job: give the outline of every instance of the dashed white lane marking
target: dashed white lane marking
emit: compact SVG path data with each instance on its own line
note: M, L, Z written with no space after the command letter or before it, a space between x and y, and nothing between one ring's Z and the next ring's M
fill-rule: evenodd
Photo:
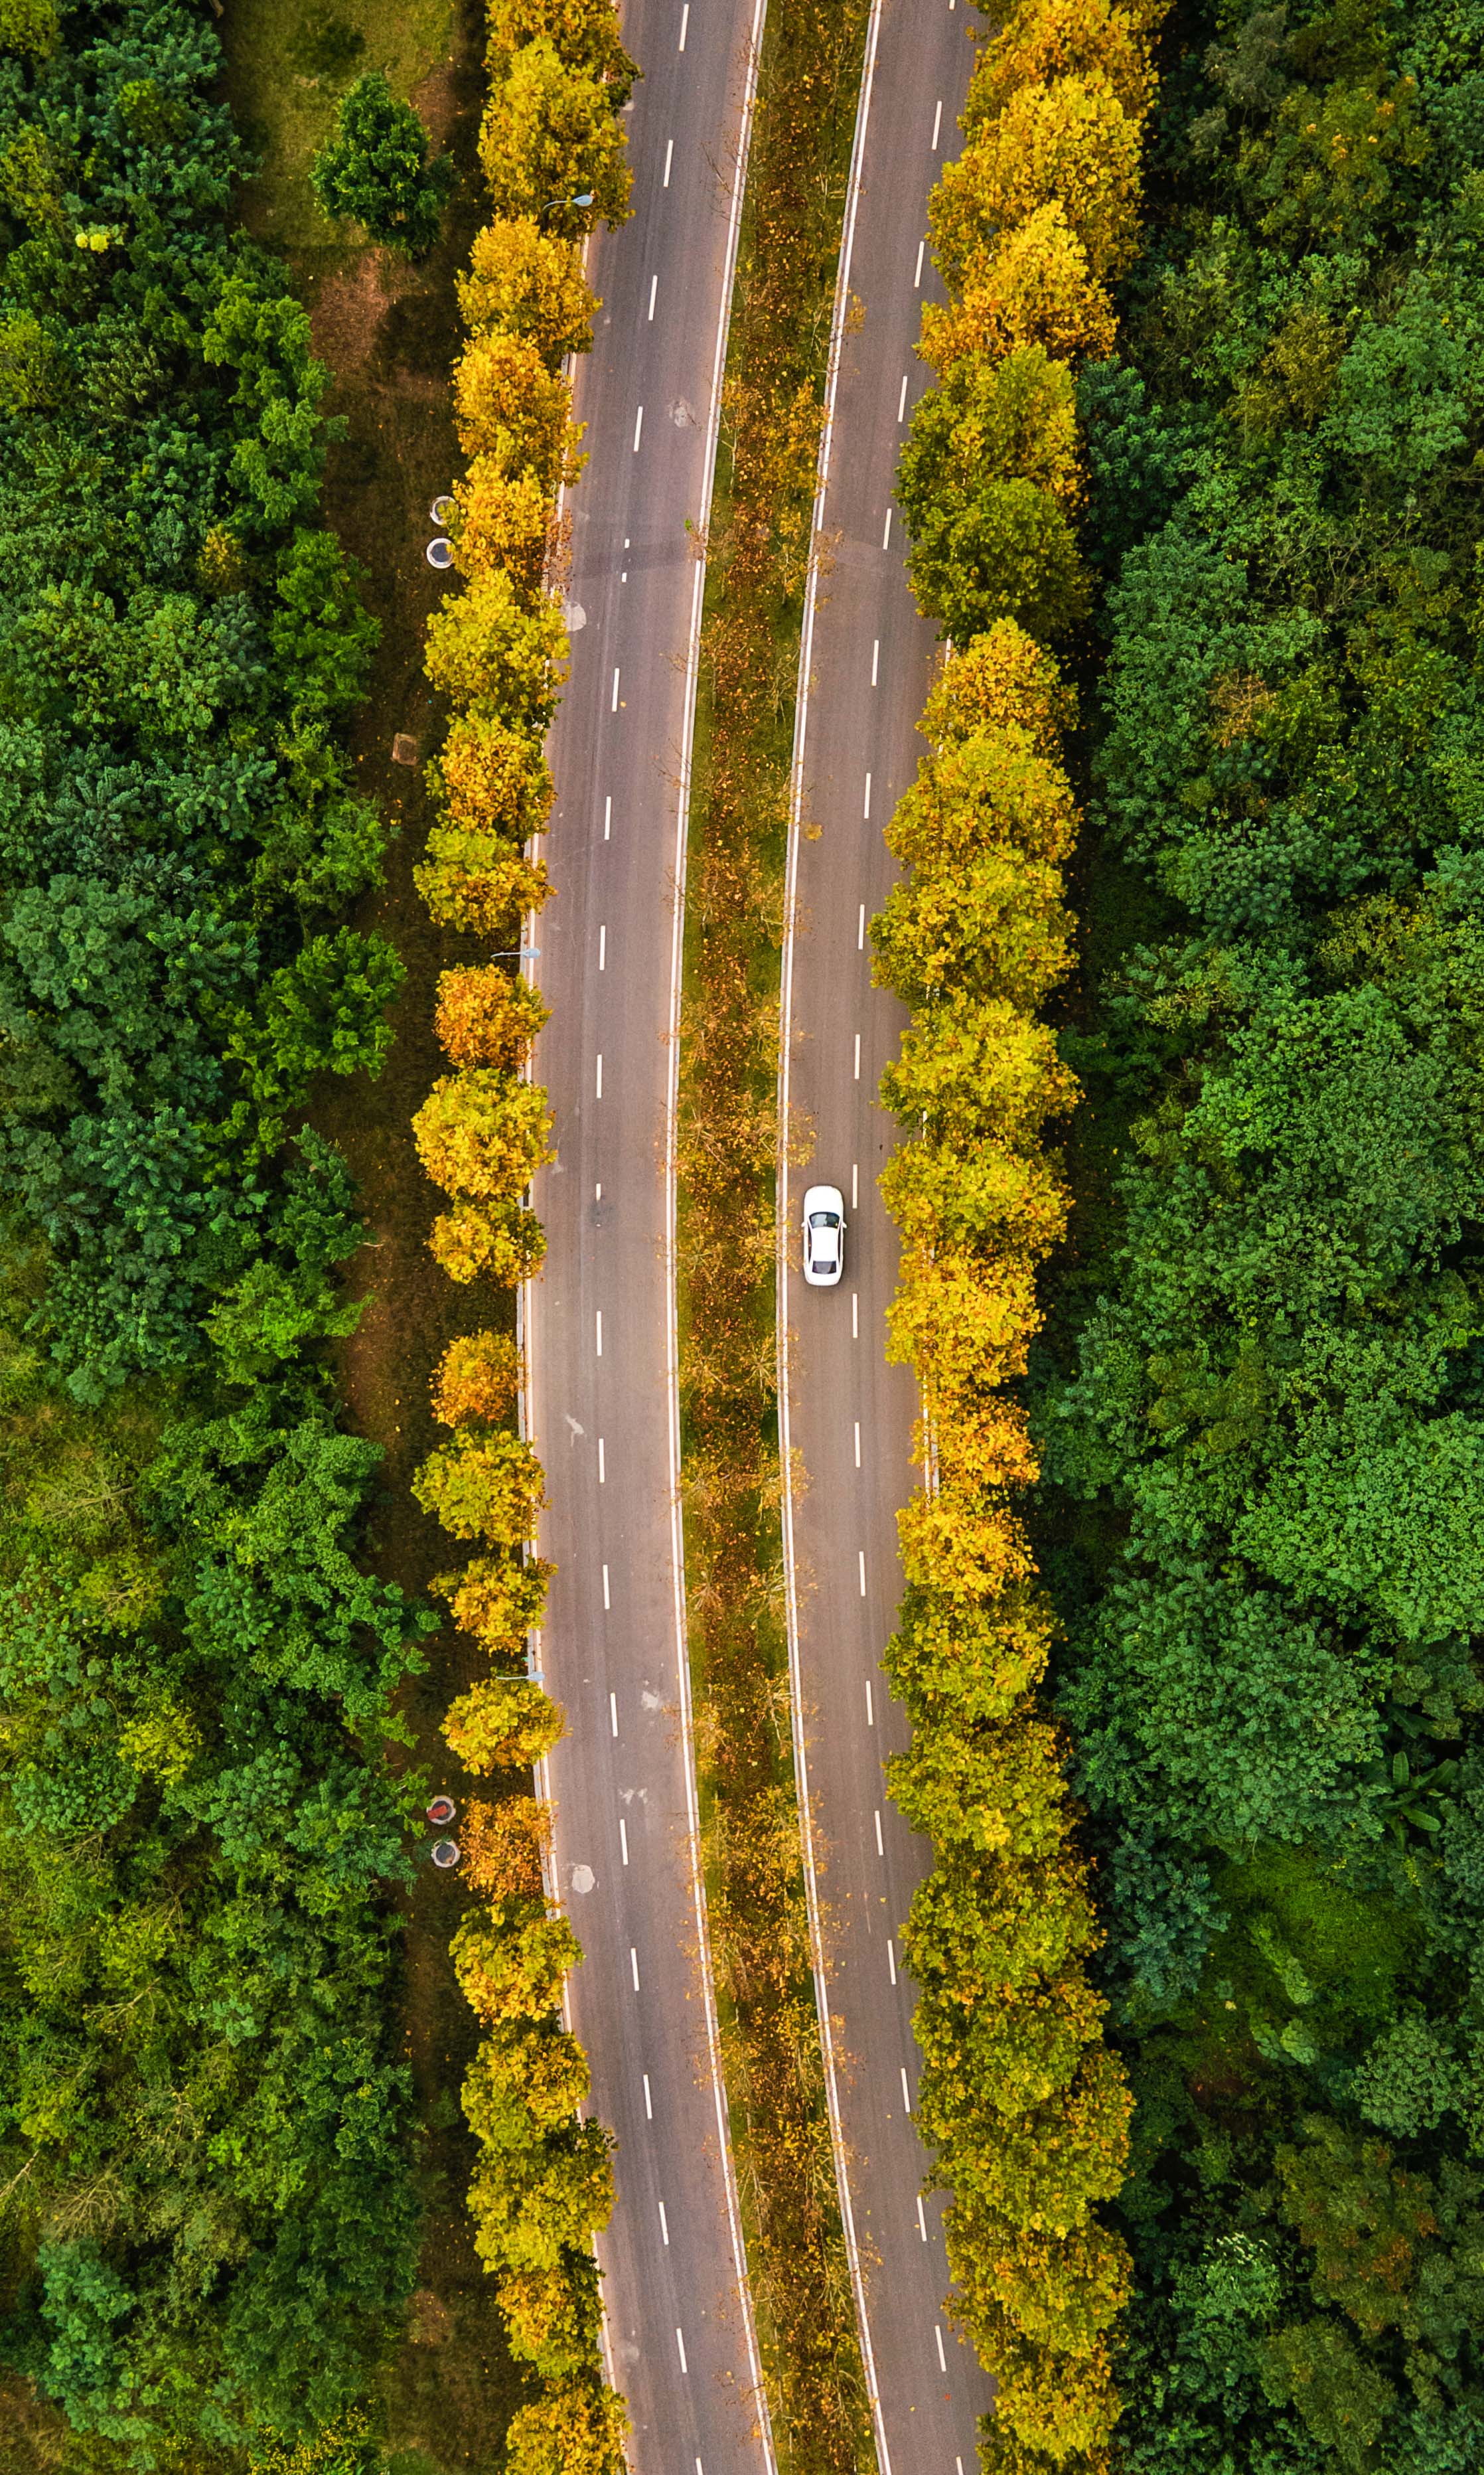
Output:
M677 2326L675 2333L682 2375L688 2376L688 2365L682 2330Z
M884 529L883 546L884 551L888 548L893 511L888 506Z
M874 689L878 684L879 680L879 663L880 642L878 637L873 642L871 683Z
M854 1037L854 1079L859 1080L861 1072L861 1036L858 1032Z
M916 2203L918 2224L920 2237L924 2244L929 2241L922 2199L919 2193ZM961 2470L961 2460L960 2465Z
M600 1358L603 1354L602 1343L602 1313L600 1310L596 1311L596 1355Z
M858 1293L852 1292L852 1337L854 1341L859 1339Z
M610 1596L609 1566L605 1562L601 1568L604 1610L609 1610L611 1605Z
M855 1466L859 1469L862 1465L861 1439L861 1429L859 1419L854 1424L854 1443Z
M610 1691L609 1698L610 1705L611 1729L613 1737L617 1739L619 1732L619 1723L615 1692Z
M864 1686L867 1720L867 1726L874 1728L873 1688L871 1680L866 1678Z
M598 1100L602 1099L602 1068L603 1063L601 1051L596 1055L596 1088L595 1096Z
M936 2324L935 2329L940 2370L946 2374L946 2359L942 2335L940 2326Z
M646 2120L653 2120L653 2110L649 2079L647 2074L643 2074L643 2083Z
M633 452L637 453L640 446L644 414L644 407L641 404L637 408L633 446Z
M901 2066L900 2072L904 2109L911 2115L912 2105L906 2068Z
M669 184L674 142L672 138L668 141L662 185L667 188Z
M904 373L902 378L899 398L898 422L900 426L905 416L909 380L908 374Z
M678 49L682 54L686 48L690 11L690 0L686 0L682 10Z
M604 1439L600 1437L597 1442L598 1481L599 1484L605 1484L605 1450Z
M610 839L611 825L612 798L610 794L605 799L605 805L603 838L605 842Z
M894 1988L897 1981L897 1972L894 1951L894 1946L892 1941L889 1937L887 1943L890 1982Z
M870 814L871 775L868 771L864 777L864 819L868 821Z
M931 146L931 151L937 153L940 132L943 107L941 99L937 102Z
M619 1822L621 1858L622 1864L626 1867L629 1863L629 1853L626 1831L626 1821L620 1816Z
M857 1210L859 1206L859 1163L852 1163L852 1211Z
M616 713L619 706L619 692L620 673L619 667L615 667L613 674L611 705L611 712Z
M599 930L599 948L597 968L601 971L605 970L606 963L606 926L602 923Z
M860 1595L864 1599L866 1595L865 1559L864 1550L859 1552L858 1559L859 1563ZM869 1707L870 1687L867 1683L867 1699Z
M877 1808L874 1813L875 1832L878 1855L884 1858L884 1843L881 1811Z
M658 278L656 273L651 279L651 285L647 314L648 320L652 322L655 312Z
M859 906L858 926L858 951L864 951L865 929L865 906L864 902Z
M633 1990L637 1993L640 1987L639 1966L636 1948L631 1947L630 1954ZM903 2075L905 2089L905 2070Z
M925 252L925 239L919 241L919 246L917 256L913 288L920 288Z
M659 2201L658 2206L663 2244L669 2248L669 2241L668 2229L668 2222L665 2202Z

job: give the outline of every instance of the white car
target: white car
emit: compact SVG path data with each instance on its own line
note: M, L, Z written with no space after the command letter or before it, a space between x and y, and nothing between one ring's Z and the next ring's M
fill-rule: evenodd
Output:
M803 1269L806 1284L815 1287L838 1286L842 1276L845 1227L842 1194L837 1187L820 1185L812 1187L805 1191L802 1210Z

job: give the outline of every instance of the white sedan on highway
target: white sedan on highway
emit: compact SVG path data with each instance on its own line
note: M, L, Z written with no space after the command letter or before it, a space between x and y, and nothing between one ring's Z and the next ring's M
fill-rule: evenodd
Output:
M838 1286L842 1274L845 1227L842 1193L836 1187L820 1185L807 1188L802 1207L803 1270L806 1284L815 1287Z

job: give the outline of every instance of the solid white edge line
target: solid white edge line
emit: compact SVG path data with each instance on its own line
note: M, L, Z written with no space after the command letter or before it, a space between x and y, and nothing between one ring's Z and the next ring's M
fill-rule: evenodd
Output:
M778 2475L769 2407L764 2384L742 2235L722 2071L704 1882L700 1867L698 1810L684 1587L683 1536L679 1506L678 1309L676 1282L676 1128L679 1022L688 822L705 567L698 560L693 584L677 805L665 1167L666 1211L665 1258L669 1313L667 1334L672 1559L678 1687L687 1805L687 1833L710 2067L733 2265L766 2475ZM756 0L745 57L736 165L731 194L705 448L699 522L702 539L709 517L719 429L721 391L766 0ZM534 1281L527 1280L516 1289L516 1325L523 1379L516 1407L522 1439L534 1441ZM621 2396L605 2302L600 2308L599 2337L607 2385ZM560 1906L554 1853L542 1857L547 1905ZM551 1802L549 1762L544 1755L534 1771L538 1797ZM540 1627L529 1635L528 1667L542 1666ZM531 946L538 914L526 914L521 944ZM539 983L532 957L523 957L519 969L533 986ZM534 1042L523 1068L527 1081L535 1080ZM571 2026L570 1996L564 1984L562 2020ZM570 491L565 484L558 492L559 518ZM584 274L592 242L589 234L581 255ZM539 835L527 846L532 856L539 850ZM872 37L880 5L873 0Z
M736 2284L765 2464L770 2475L778 2475L770 2412L764 2380L743 2240L720 2051L707 1901L700 1851L698 1798L685 1587L678 1369L677 1205L678 1087L689 818L706 564L703 556L695 561L686 661L684 713L676 798L664 1171L666 1285L669 1309L667 1349L672 1598L678 1701L686 1798L686 1837L699 1961L707 2047ZM697 519L698 537L704 541L709 521L719 432L722 386L766 0L755 0L747 43L736 162L731 191Z
M804 1860L806 1900L835 2175L880 2475L892 2473L871 2331L864 2275L850 2187L834 2026L830 2010L804 1719L791 1434L788 1232L791 1226L788 1128L790 1104L791 1000L810 679L818 581L818 544L822 535L864 151L878 53L883 0L872 0L851 158L832 324L800 653L789 819L784 943L781 964L778 1106L776 1309L782 1523L793 1752Z

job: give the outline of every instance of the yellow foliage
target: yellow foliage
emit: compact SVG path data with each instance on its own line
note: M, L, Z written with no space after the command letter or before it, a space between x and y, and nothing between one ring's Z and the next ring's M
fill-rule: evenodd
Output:
M1054 355L1071 362L1106 357L1113 351L1117 321L1107 290L1095 277L1089 256L1058 198L1051 198L991 246L974 247L961 267L958 298L925 309L919 352L939 375L964 355L981 354L994 359L1029 344L1039 344Z
M453 1937L451 1954L459 1985L478 2019L489 2023L544 2019L559 2010L565 1977L583 1956L575 1936L564 1918L517 1911L514 1915L474 1907L465 1916Z
M433 1416L441 1423L454 1429L471 1421L494 1425L501 1422L515 1403L522 1376L522 1360L513 1336L485 1330L454 1339L445 1351L431 1385Z
M525 1189L537 1168L554 1157L549 1146L552 1116L545 1090L516 1075L477 1066L438 1080L412 1122L416 1147L427 1177L449 1193L488 1202L509 1201Z
M558 603L545 596L530 608L508 575L499 570L474 576L461 594L450 598L427 620L424 669L431 685L458 707L478 709L516 726L540 732L549 722L565 672L567 640Z
M551 1822L549 1808L537 1798L517 1796L492 1805L476 1800L466 1804L461 1829L463 1872L473 1886L490 1898L539 1900L543 1895L545 1862L549 1853Z
M1095 72L1016 91L954 163L946 166L930 203L930 221L937 261L949 282L962 282L975 257L1047 204L1056 203L1083 247L1091 275L1101 282L1117 276L1131 262L1136 247L1139 194L1140 125L1125 110L1107 78Z
M556 505L543 479L528 467L511 475L504 470L498 457L476 456L466 478L455 483L453 494L459 511L450 524L453 566L466 579L497 568L506 569L530 601L540 596L556 536Z
M1155 92L1147 47L1131 11L1108 0L1025 0L980 53L961 126L971 139L985 123L999 115L1023 86L1045 86L1058 78L1102 75L1130 117L1142 121L1151 107Z
M454 716L438 758L426 769L429 787L444 808L450 826L463 832L495 833L518 844L544 830L555 793L540 738L533 730L517 728L486 713Z
M433 1593L448 1602L454 1623L478 1640L491 1656L521 1654L527 1635L540 1623L552 1566L533 1556L485 1556L473 1559L460 1573L437 1576L430 1584Z
M429 1251L450 1278L464 1284L483 1274L501 1286L516 1287L530 1276L544 1259L546 1239L540 1223L529 1211L512 1204L491 1210L474 1201L461 1201L435 1220L427 1240Z
M417 889L434 923L465 933L490 935L541 909L553 891L544 863L529 863L518 849L488 836L443 835L436 830L429 838L430 857L413 870ZM484 847L473 856L448 851L449 844L465 846L474 842Z
M529 470L552 495L560 484L576 481L585 459L577 453L582 429L571 420L571 389L560 374L547 368L535 345L524 337L497 329L475 334L455 363L453 374L455 427L465 455L486 460L492 473L512 476Z
M532 1679L492 1677L480 1680L454 1701L444 1718L442 1729L446 1742L468 1769L485 1774L497 1769L531 1769L566 1732L563 1714Z
M469 271L455 278L460 312L467 327L476 334L497 327L530 343L546 363L554 368L567 353L591 349L591 320L599 303L583 276L580 251L571 240L546 233L532 216L499 218L476 233L472 246Z
M438 981L435 1034L454 1066L487 1066L512 1071L521 1067L537 1035L550 1015L537 989L495 964L442 972Z
M974 639L960 656L939 673L918 725L931 742L940 745L992 730L1018 739L1024 734L1036 756L1059 768L1062 735L1077 725L1076 694L1060 680L1055 658L1013 621L1007 618Z

